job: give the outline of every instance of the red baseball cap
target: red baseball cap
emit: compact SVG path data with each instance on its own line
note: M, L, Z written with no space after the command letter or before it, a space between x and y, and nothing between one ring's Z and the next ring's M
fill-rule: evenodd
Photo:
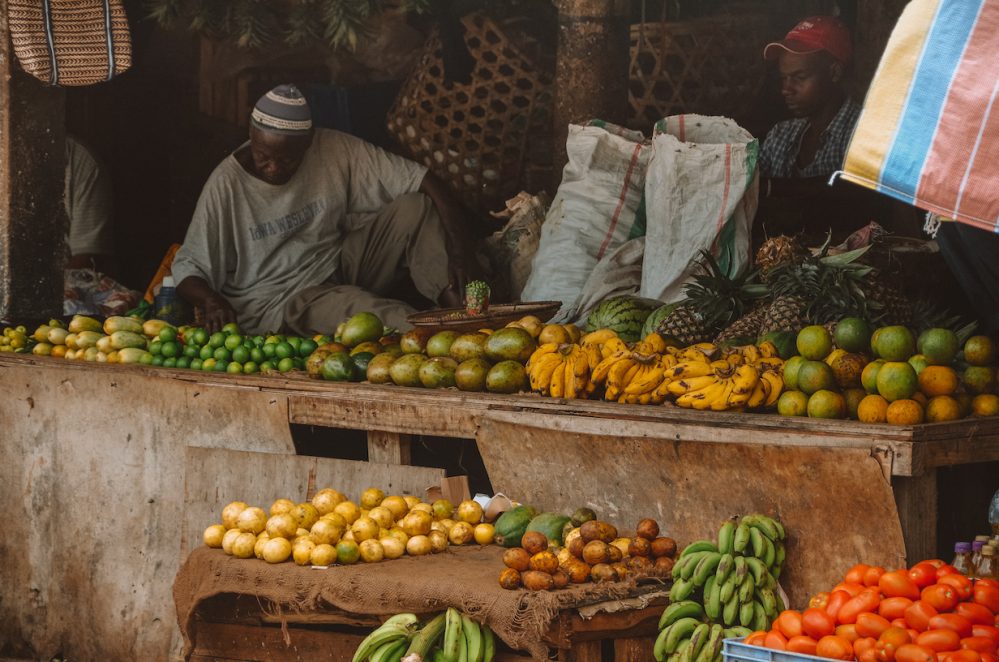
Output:
M798 54L803 54L826 51L841 63L846 64L851 60L853 48L849 30L841 20L832 16L816 16L803 19L789 31L782 41L769 43L764 50L764 59L769 60L777 59L781 50Z

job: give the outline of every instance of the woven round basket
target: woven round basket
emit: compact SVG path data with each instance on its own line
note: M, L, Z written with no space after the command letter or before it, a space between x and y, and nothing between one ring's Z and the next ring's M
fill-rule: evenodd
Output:
M14 52L24 70L47 84L62 86L85 86L106 81L127 70L131 64L131 44L128 20L121 0L10 0L7 4L9 30Z

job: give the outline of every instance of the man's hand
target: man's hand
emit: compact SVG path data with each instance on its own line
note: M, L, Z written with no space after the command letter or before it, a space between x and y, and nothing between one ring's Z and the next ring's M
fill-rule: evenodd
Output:
M196 316L199 322L210 334L220 330L225 324L237 321L237 314L229 302L221 295L212 289L204 279L195 276L191 276L184 279L177 287L177 291L181 296L195 307Z

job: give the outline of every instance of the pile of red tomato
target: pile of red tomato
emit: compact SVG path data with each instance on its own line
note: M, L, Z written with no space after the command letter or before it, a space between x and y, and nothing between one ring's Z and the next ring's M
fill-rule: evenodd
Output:
M743 643L832 659L865 662L999 662L999 582L988 579L971 580L943 561L930 560L918 563L910 569L886 572L884 568L860 564L850 569L843 581L828 592L815 595L804 612L789 610L782 612L774 622L771 630L753 632Z

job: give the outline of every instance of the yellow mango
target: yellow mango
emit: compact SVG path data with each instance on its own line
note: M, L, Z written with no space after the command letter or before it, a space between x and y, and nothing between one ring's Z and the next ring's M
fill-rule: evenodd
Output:
M143 325L139 320L129 317L113 316L106 319L103 326L104 332L109 335L119 331L125 331L138 334L143 334Z

